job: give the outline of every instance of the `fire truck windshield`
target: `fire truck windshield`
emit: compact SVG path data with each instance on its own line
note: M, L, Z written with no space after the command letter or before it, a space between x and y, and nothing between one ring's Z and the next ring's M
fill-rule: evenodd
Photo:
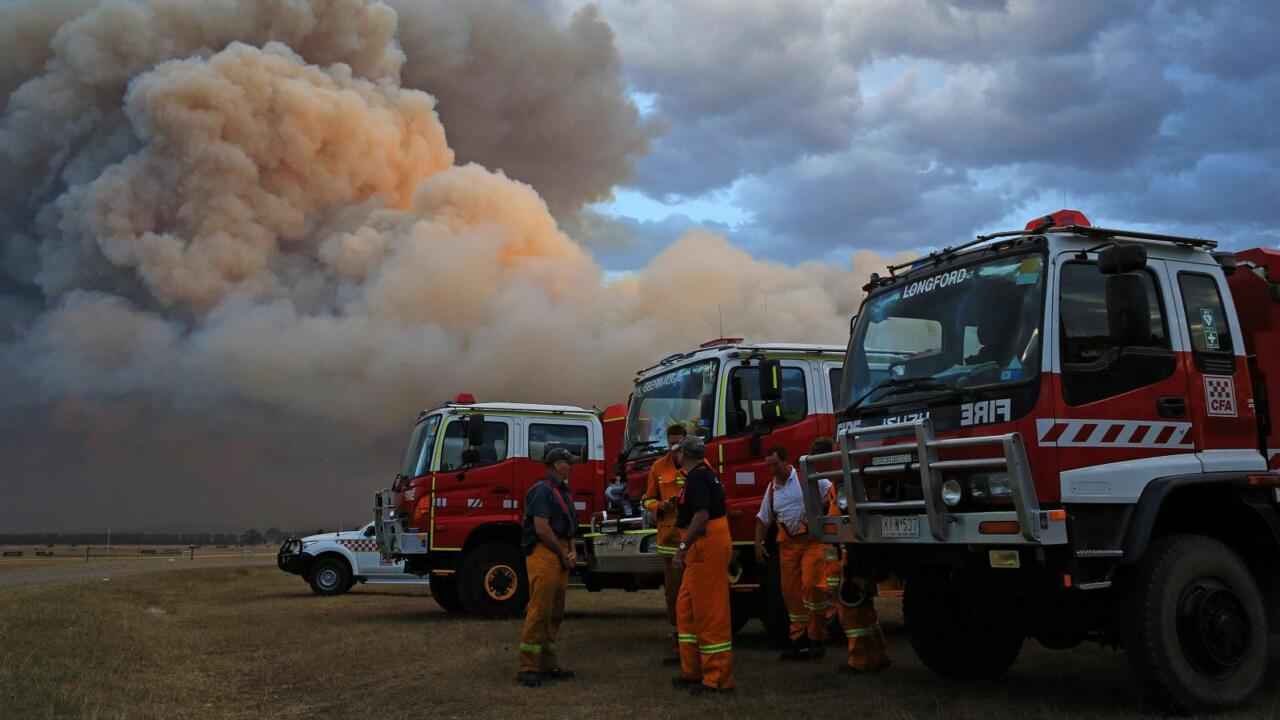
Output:
M437 433L441 417L438 413L422 418L414 427L400 474L407 478L419 477L427 473L430 469Z
M666 450L666 429L674 423L684 424L687 430L706 437L710 436L715 410L715 392L718 361L712 359L688 364L639 381L634 389L628 413L626 436L627 455L633 457Z
M931 395L941 391L1026 382L1038 377L1040 361L1040 331L1044 292L1044 255L1034 253L1000 257L977 263L951 267L932 275L921 275L872 294L863 305L847 352L837 409L846 410L857 400L862 408L905 393ZM913 378L928 382L910 383Z

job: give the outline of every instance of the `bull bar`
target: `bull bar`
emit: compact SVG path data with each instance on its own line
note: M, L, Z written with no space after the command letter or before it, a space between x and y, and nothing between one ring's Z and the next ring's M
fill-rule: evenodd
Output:
M1018 432L999 435L936 439L931 420L927 417L910 423L847 428L838 434L836 451L800 457L800 474L810 533L822 541L832 543L907 544L1057 545L1067 543L1065 512L1041 510L1022 438ZM1010 480L1013 511L950 512L940 496L945 472L990 471L1006 471ZM923 500L868 501L865 480L878 475L901 474L905 471L919 474ZM823 478L839 484L847 501L847 515L826 516L818 482ZM916 517L916 522L928 529L914 537L885 537L881 517ZM985 446L999 446L1001 455L987 458L939 460L939 450ZM875 447L858 447L858 439L865 436L909 432L913 440ZM985 535L980 530L983 523L1017 521L1018 533ZM859 460L914 453L916 457L907 462L863 467ZM838 462L836 469L817 469Z

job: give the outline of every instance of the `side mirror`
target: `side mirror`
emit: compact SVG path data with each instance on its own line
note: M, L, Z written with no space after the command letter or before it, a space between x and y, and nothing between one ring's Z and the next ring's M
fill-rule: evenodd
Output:
M366 529L364 533L364 537L373 537L376 532L375 526L371 525Z
M468 447L475 447L484 444L484 418L480 415L467 415L464 420L464 435L466 439Z
M1147 252L1144 246L1132 243L1115 243L1099 251L1098 256L1098 266L1099 272L1105 275L1116 275L1133 272L1146 267L1147 261Z
M1150 327L1151 323L1150 310L1146 286L1141 276L1134 274L1122 274L1109 277L1106 282L1106 302L1109 331L1113 343L1118 347L1133 346L1144 346L1150 344Z
M759 392L760 398L765 401L780 401L782 397L782 371L780 361L776 360L762 360L758 366Z

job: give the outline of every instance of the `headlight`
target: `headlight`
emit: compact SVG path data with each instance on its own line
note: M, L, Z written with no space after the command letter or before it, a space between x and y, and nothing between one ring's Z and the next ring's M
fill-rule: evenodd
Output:
M954 479L949 479L943 483L941 490L942 500L948 506L953 507L959 503L962 497L962 488L959 482Z
M969 479L968 484L971 496L976 499L999 498L1006 498L1011 497L1012 493L1011 481L1008 474L1004 472L997 473L986 473L974 475Z
M848 501L843 491L838 491L836 498L836 504L839 509L843 510L847 510L848 506Z
M412 501L416 499L416 489L411 487L404 491L404 499L408 501Z

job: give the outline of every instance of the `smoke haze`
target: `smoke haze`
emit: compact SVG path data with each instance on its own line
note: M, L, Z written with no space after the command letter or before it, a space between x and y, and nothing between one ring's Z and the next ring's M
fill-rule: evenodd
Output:
M334 0L40 0L0 5L0 85L7 97L0 135L0 530L215 529L364 521L372 492L393 476L411 415L464 389L488 399L601 405L624 400L633 369L718 334L721 308L726 332L770 340L843 341L866 274L886 261L870 252L850 259L854 270L811 263L789 266L760 262L716 234L692 228L642 270L609 282L588 251L557 224L626 181L654 133L626 96L611 31L588 6L561 27L521 3Z

